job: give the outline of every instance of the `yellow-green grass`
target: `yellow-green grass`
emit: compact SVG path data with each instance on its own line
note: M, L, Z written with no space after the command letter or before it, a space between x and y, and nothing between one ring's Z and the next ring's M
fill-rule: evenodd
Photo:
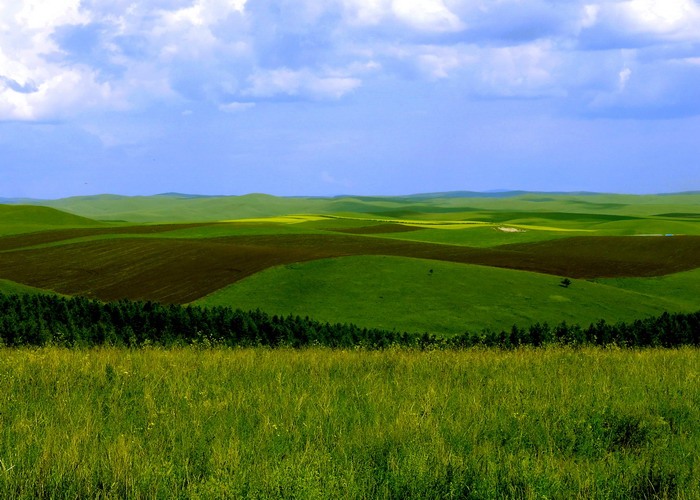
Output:
M569 288L560 287L560 278L537 273L429 260L383 256L358 256L321 260L270 268L211 294L195 303L203 305L224 305L246 310L259 308L272 314L309 316L320 321L353 323L363 327L373 327L403 331L453 334L471 330L510 328L514 324L525 326L538 322L558 323L562 321L586 325L601 318L611 321L633 320L667 311L694 311L700 308L700 299L693 288L680 288L676 296L666 297L661 285L653 295L582 280L574 280Z
M425 220L401 218L382 218L360 217L342 216L336 215L320 216L316 216L290 216L287 218L278 217L265 219L259 219L259 221L268 220L275 222L285 222L289 223L308 222L313 222L326 219L330 219L363 221L386 224L401 224L421 228L430 228L454 230L476 228L487 226L497 228L504 225L486 221L464 220L454 220L450 219L438 220L437 219ZM551 225L539 225L515 223L508 223L506 227L519 228L524 230L541 231L570 232L589 232L592 230L577 228L564 228Z
M307 222L314 222L327 219L327 217L314 214L288 214L290 215L285 215L269 217L233 219L219 221L223 222L250 223L277 224L297 224Z
M410 350L367 351L297 350L104 349L75 350L43 349L0 349L0 497L18 499L53 498L289 498L328 499L495 498L665 498L694 499L700 497L700 353L696 349L665 350L537 349L418 352Z

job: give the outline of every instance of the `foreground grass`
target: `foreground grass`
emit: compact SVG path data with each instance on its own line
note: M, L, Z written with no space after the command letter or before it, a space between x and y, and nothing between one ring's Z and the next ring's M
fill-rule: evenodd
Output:
M408 350L364 351L243 349L239 350L157 349L131 350L111 348L84 350L47 349L0 349L0 497L5 498L494 498L700 498L700 351L694 350L527 349L507 352L491 350L421 352Z

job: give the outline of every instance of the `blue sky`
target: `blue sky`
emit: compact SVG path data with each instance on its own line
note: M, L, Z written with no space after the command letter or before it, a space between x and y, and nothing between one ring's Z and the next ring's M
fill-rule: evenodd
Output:
M18 0L0 3L0 196L58 197L102 193L137 195L175 191L204 194L242 194L258 191L277 195L396 194L456 190L515 189L646 193L700 190L700 3L693 0L145 0Z

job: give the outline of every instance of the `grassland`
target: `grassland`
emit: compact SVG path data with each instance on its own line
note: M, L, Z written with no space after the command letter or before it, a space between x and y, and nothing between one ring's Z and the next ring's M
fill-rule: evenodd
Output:
M545 350L416 352L411 350L365 351L295 350L100 349L86 350L42 349L0 349L0 413L2 420L0 447L0 497L21 499L50 498L610 498L614 499L665 498L691 499L700 497L698 450L700 446L700 355L697 350L651 350L549 349Z
M668 277L658 279L656 288L640 289L645 279L610 280L613 285L576 279L569 288L560 287L560 278L549 275L483 266L386 256L358 256L322 260L278 266L255 274L195 302L199 305L224 306L233 304L245 310L259 308L271 314L309 316L320 321L353 323L365 327L446 334L462 333L466 330L479 331L486 328L507 329L513 325L526 326L539 322L554 324L563 321L585 325L602 318L610 322L631 321L666 311L693 312L699 308L700 271L692 271L683 275L675 296L666 296L666 290L672 287Z

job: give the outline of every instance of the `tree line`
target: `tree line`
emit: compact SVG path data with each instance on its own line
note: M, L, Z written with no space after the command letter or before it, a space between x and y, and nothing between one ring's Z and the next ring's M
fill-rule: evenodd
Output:
M121 301L105 303L81 297L67 298L49 295L0 295L0 342L6 346L29 346L58 345L72 347L87 347L103 345L134 347L153 345L168 347L182 345L299 347L308 346L384 348L392 345L423 348L457 348L477 346L509 348L555 344L642 347L700 346L700 313L667 313L631 322L609 323L602 319L586 327L563 322L557 325L542 323L503 330L468 331L448 338L427 333L414 333L372 328L364 328L351 324L320 322L307 317L270 315L259 310L247 311L225 307L210 307L167 305L153 302Z

